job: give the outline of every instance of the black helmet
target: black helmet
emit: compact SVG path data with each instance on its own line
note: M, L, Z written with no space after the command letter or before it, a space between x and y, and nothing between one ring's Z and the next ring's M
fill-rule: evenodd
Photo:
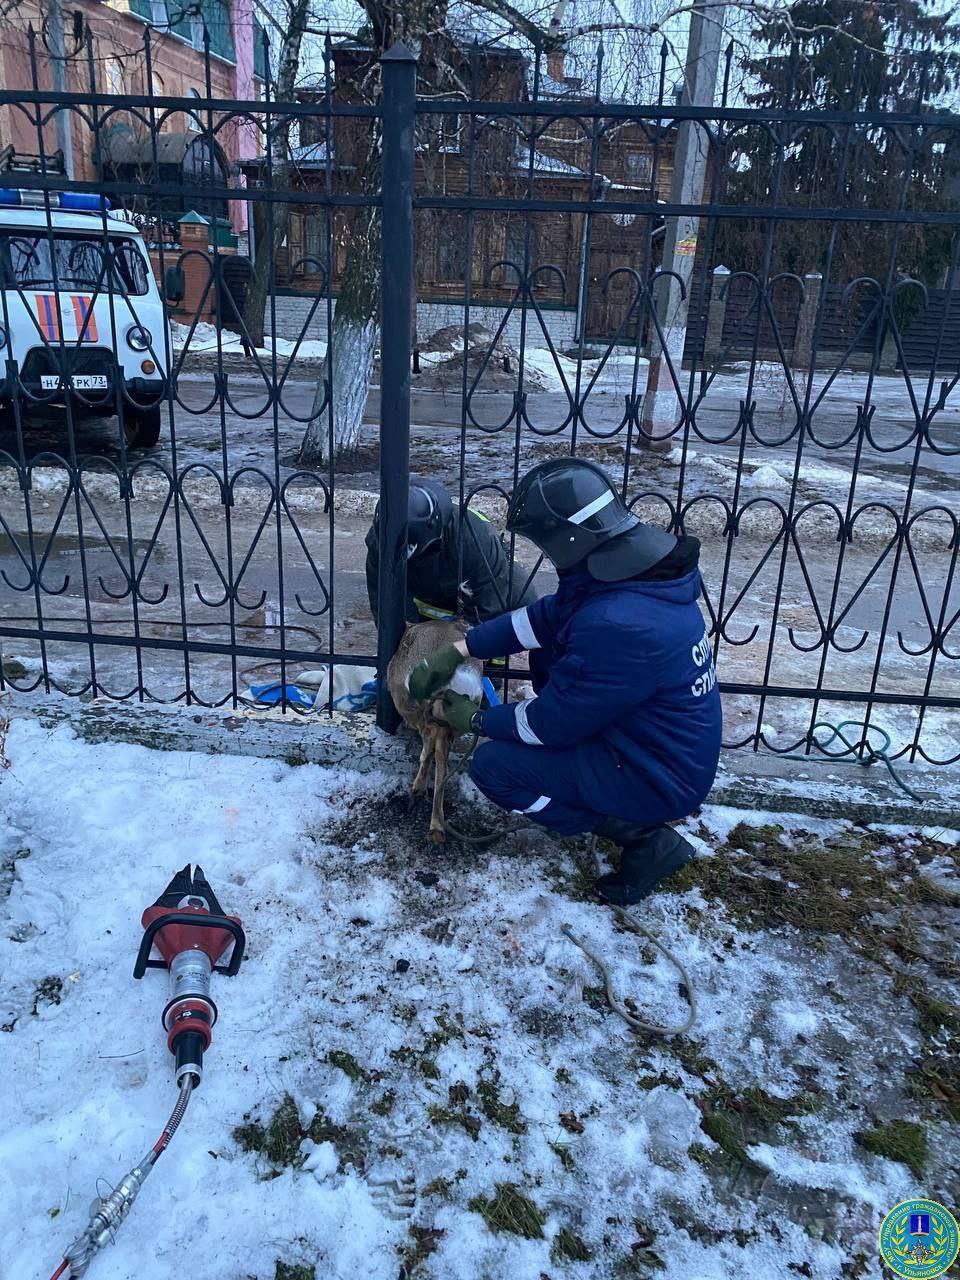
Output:
M511 500L507 518L507 530L532 540L559 571L584 563L592 576L601 581L619 581L641 574L665 557L675 547L677 539L665 530L643 523L627 508L604 471L593 463L573 458L560 458L534 466L519 482Z
M444 486L435 481L412 478L408 498L408 558L418 555L441 539L452 515L452 500Z
M441 483L431 480L411 477L408 499L408 512L407 555L408 559L421 553L441 540L453 517L453 504L449 493ZM380 508L379 502L374 512L373 529L375 537L379 528Z

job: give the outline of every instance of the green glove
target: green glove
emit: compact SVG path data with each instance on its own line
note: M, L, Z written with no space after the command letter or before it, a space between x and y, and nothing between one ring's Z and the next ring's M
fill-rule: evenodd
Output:
M445 718L450 725L458 734L463 735L472 731L472 724L473 718L478 709L477 703L467 696L449 690L444 694L443 703L443 713Z
M411 699L416 702L426 701L435 696L452 678L458 667L466 658L451 644L443 647L429 658L421 661L411 672L408 686Z

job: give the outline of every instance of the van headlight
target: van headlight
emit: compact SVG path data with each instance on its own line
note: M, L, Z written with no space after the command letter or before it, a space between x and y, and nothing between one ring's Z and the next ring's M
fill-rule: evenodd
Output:
M143 326L135 325L128 329L125 336L127 344L133 349L139 351L144 351L148 349L152 343L153 339L153 334Z

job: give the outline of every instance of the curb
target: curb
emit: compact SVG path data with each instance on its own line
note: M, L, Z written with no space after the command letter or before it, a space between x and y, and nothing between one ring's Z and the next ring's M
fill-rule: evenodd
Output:
M51 730L65 724L86 742L127 742L157 750L246 755L283 760L292 765L344 766L363 773L386 769L408 772L415 762L416 749L411 735L391 736L379 730L368 715L336 713L312 717L179 707L163 709L135 704L77 700L60 696L13 694L7 706L11 719L32 718ZM815 817L913 826L960 827L960 776L955 768L897 764L898 773L926 798L922 807L898 788L882 765L866 768L823 760L796 760L745 751L725 751L718 777L707 803L766 812L791 812Z

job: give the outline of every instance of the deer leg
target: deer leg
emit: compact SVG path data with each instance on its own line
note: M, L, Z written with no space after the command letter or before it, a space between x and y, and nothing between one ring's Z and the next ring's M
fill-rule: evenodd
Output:
M417 798L426 791L430 766L433 759L435 747L435 740L437 731L434 726L426 725L421 732L422 748L418 771L411 787L410 804L411 809L416 802Z
M433 801L429 837L436 844L445 843L446 833L444 810L444 793L448 770L448 758L453 736L449 730L439 728L436 733L434 748L435 767Z

